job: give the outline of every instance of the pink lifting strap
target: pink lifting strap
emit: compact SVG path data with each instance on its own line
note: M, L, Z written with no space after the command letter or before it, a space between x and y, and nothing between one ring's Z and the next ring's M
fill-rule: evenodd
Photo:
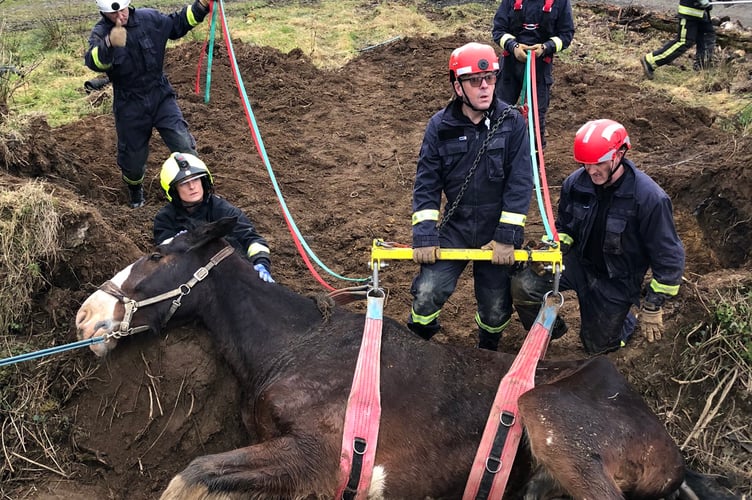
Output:
M521 395L534 387L534 378L538 360L543 357L547 348L551 330L560 306L555 304L542 307L519 352L506 375L502 378L482 436L463 496L463 500L486 499L502 499L522 433L522 426L519 420L517 400ZM498 451L494 451L494 444L499 433L507 434L501 440L503 448L499 457Z
M375 460L381 412L380 397L380 356L384 297L368 295L366 321L359 354L354 375L345 418L340 465L340 485L335 499L342 499L366 498L371 480Z

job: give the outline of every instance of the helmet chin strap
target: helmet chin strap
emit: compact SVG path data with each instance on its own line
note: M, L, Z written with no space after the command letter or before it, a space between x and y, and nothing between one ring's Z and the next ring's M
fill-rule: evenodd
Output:
M613 176L616 172L622 165L622 161L623 155L619 160L619 161L614 168L613 163L613 157L612 160L612 167L609 172L608 178L604 184L604 186L608 186L611 183Z

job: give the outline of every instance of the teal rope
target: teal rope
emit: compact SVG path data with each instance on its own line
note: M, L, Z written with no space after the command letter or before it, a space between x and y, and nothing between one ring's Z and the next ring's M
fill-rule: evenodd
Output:
M105 342L108 338L101 336L97 336L89 339L75 342L41 350L6 358L0 359L0 367L21 362L39 358L45 356L95 344Z
M237 63L231 40L229 36L229 30L224 12L224 0L219 0L223 23L226 41L236 80L246 110L246 114L253 133L259 154L264 163L284 214L294 234L312 260L323 269L331 275L341 280L359 282L366 282L370 280L370 277L362 278L349 278L341 275L335 272L328 267L320 260L309 246L300 232L285 202L274 173L268 156L266 152L260 132L248 98L242 78Z
M211 21L209 39L207 59L206 81L204 102L208 103L210 99L211 73L212 67L216 26L216 22L218 14L216 7L212 9L212 17Z
M539 175L535 138L534 121L533 113L537 113L537 109L533 109L532 102L531 62L530 51L528 51L528 55L526 63L524 86L526 90L526 100L528 104L528 117L527 121L529 134L531 161L535 187L536 198L544 227L549 241L553 241L553 233L546 216L546 212L542 196L542 192Z

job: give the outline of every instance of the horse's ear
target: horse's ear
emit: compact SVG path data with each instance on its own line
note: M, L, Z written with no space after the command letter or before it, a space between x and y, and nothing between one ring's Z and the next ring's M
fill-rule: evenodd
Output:
M230 233L236 224L237 220L237 217L224 217L214 222L202 225L193 230L190 237L191 247L194 248L199 247L215 239L220 238Z

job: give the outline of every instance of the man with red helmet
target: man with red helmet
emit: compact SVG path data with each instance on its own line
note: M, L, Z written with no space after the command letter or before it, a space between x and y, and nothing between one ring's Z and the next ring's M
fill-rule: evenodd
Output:
M665 300L677 294L684 270L685 252L674 225L671 200L658 184L624 157L631 146L626 129L614 120L601 119L588 122L577 131L574 142L574 157L581 167L568 177L562 185L556 224L564 254L564 271L561 276L560 290L576 290L580 307L581 325L580 337L586 351L592 354L605 353L623 347L634 329L636 320L630 311L633 304L639 306L642 283L649 267L652 271L652 278L647 287L639 316L642 333L649 342L660 339L663 331L662 306ZM552 288L552 273L537 274L531 266L512 277L512 293L515 307L524 326L530 329L540 308L542 296ZM558 338L566 332L565 324L560 320L552 331L552 338Z
M477 306L475 319L479 329L479 347L496 351L501 335L511 318L510 267L514 262L514 249L521 247L532 190L532 172L528 134L525 121L517 109L495 98L494 91L498 73L498 58L492 46L476 43L468 43L452 52L449 62L449 75L455 98L428 121L419 156L413 194L413 213L412 217L414 260L422 266L410 289L414 297L408 327L427 340L440 330L439 317L442 307L454 290L458 279L469 262L442 260L440 248L481 248L494 250L492 262L474 261L473 268ZM443 191L447 201L443 218L438 222Z

